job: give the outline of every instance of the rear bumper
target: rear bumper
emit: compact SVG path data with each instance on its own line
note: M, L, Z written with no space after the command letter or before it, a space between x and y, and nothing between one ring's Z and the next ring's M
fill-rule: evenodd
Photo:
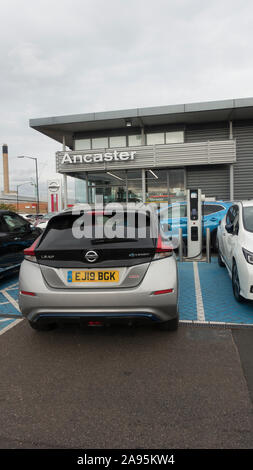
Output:
M33 317L32 320L28 318L30 322L41 324L56 323L78 323L84 325L88 325L92 322L106 325L117 324L153 324L160 323L165 320L163 320L155 315L145 312L120 312L114 313L110 312L96 313L77 313L77 311L65 313L61 312L47 313L44 312ZM173 318L177 318L177 314L173 317Z
M43 278L39 265L25 260L21 266L19 282L19 289L23 291L34 292L34 296L26 295L19 293L19 304L21 312L30 321L44 321L83 320L104 319L110 321L117 320L138 320L163 322L178 317L178 284L177 267L175 257L171 258L152 263L141 284L135 288L103 289L55 289L48 286ZM173 288L173 292L159 295L152 295L153 291Z
M83 306L74 305L78 299L73 299L72 306L66 307L63 303L62 296L55 307L55 298L51 301L47 298L46 306L41 304L46 302L43 296L30 297L20 294L19 297L19 303L22 314L30 321L40 321L44 319L60 321L67 320L94 320L103 318L106 320L120 319L125 320L138 320L142 319L152 321L166 321L174 318L178 316L177 301L177 297L175 293L167 294L163 294L159 296L144 295L136 297L136 293L132 292L125 293L117 293L118 302L118 306L112 305L108 305L109 297L107 300L107 308L103 305L98 306L98 298L96 298L96 307L88 306L85 305L87 299L83 298ZM114 291L110 302L115 301L115 293ZM155 302L153 302L151 297L155 297ZM86 292L83 297L87 296ZM159 299L156 297L164 297Z

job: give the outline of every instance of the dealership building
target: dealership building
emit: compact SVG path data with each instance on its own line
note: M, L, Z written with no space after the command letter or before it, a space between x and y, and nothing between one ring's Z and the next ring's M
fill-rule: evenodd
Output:
M59 149L55 156L57 173L63 174L64 206L68 205L68 176L76 179L77 202L95 202L96 195L103 195L104 203L117 201L172 202L185 199L186 188L200 188L205 195L220 200L233 200L253 198L253 98L239 99L112 111L34 119L30 119L30 127L59 142Z

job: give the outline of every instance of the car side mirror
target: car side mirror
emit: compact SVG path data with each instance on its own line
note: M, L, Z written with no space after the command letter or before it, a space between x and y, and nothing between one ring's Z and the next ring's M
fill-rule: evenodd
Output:
M231 234L233 233L233 224L226 224L225 227L226 231Z
M30 232L34 231L35 228L32 224L28 223L27 226L27 230Z
M171 225L169 224L161 224L161 228L164 233L165 230L165 226L167 230L167 231L171 231Z

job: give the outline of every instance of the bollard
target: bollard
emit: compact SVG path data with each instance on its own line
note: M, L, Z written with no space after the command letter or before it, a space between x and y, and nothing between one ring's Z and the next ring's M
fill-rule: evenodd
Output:
M210 228L207 228L206 231L206 261L207 263L211 263L211 257L210 240Z
M179 228L179 261L182 262L183 260L183 245L182 232L182 228Z

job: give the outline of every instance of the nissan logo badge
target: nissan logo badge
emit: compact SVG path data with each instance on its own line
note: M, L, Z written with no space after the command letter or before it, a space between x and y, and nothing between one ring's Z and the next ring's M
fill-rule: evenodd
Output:
M98 254L94 251L88 251L87 253L86 251L85 258L86 260L91 263L95 262L98 258Z

